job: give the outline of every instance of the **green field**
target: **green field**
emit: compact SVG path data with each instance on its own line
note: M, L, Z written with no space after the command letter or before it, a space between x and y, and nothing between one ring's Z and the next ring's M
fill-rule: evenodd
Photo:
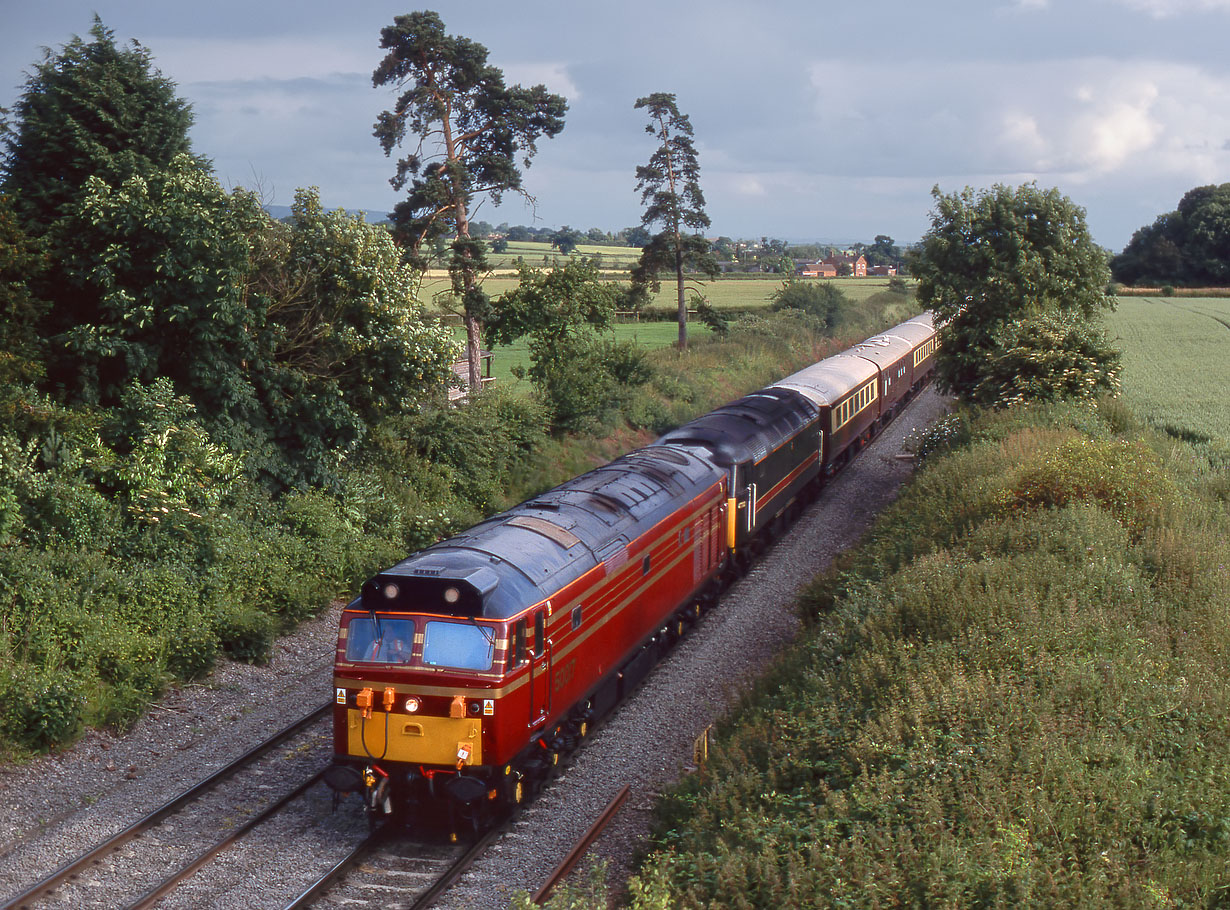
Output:
M778 275L765 275L748 278L721 278L712 281L692 279L688 281L689 294L694 290L707 298L715 308L755 309L769 306L773 294L782 286L783 278ZM826 281L836 285L851 301L860 302L887 288L889 278L802 279L810 281ZM423 283L423 297L429 301L439 294L447 294L450 289L449 281L443 273L431 272ZM483 288L494 298L518 285L516 276L495 274L483 281ZM675 285L665 282L651 303L655 306L674 306L677 299Z
M1161 428L1194 437L1215 436L1230 441L1230 327L1230 298L1119 298L1117 310L1107 318L1111 338L1123 352L1123 398L1132 410Z
M678 325L673 322L643 322L639 323L621 323L614 326L611 334L616 341L634 341L647 348L660 348L675 344L678 339ZM516 366L529 367L527 340L523 338L510 345L497 347L493 352L491 375L497 380L497 384L503 387L518 388L522 385L528 390L530 384L528 380L518 380L511 371ZM705 338L711 334L708 327L699 322L689 322L688 329L689 340ZM454 329L458 341L464 342L465 334L460 326Z

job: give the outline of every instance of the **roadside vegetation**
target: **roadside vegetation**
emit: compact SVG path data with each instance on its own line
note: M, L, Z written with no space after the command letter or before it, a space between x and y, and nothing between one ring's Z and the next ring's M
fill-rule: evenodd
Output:
M925 464L902 498L881 517L867 541L812 587L802 603L811 628L719 729L707 764L662 801L654 848L632 889L634 907L906 906L1214 906L1230 889L1225 857L1230 841L1230 743L1224 719L1230 694L1224 656L1230 646L1230 624L1224 592L1230 584L1230 489L1222 462L1144 426L1120 403L1105 401L1094 407L1064 403L955 415L920 440Z

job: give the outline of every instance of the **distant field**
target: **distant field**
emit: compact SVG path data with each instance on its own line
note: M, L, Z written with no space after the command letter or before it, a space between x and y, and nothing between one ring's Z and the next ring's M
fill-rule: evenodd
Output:
M766 275L752 278L722 278L712 281L689 281L689 296L693 289L705 296L715 308L757 309L770 306L772 295L782 286L783 276ZM887 288L889 278L802 279L809 281L826 281L839 287L852 301L859 302ZM490 296L495 297L516 286L518 281L514 276L492 275L482 285ZM424 283L424 294L429 300L435 293L446 292L451 288L447 277L431 273ZM675 285L664 282L661 289L652 302L654 306L674 306L677 302Z
M1117 310L1107 318L1109 332L1123 352L1123 398L1133 410L1160 427L1191 434L1215 436L1230 442L1230 307L1230 298L1120 298Z
M616 341L634 341L647 348L660 348L674 344L678 338L678 325L672 322L617 323L611 335ZM530 361L526 340L522 339L511 345L498 347L493 351L492 366L492 375L501 387L516 388L520 385L529 386L529 380L519 380L511 373L514 366L528 367ZM688 321L688 340L693 340L708 337L711 331L700 322ZM454 330L457 338L464 342L464 331L459 327Z

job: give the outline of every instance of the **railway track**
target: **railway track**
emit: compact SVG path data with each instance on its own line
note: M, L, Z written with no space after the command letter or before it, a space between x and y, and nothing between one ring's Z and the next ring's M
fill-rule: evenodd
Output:
M385 910L392 903L410 910L429 910L455 882L509 830L515 816L494 827L469 845L445 844L376 832L297 898L286 905L285 910L299 910L310 907L326 910L334 908ZM568 874L626 800L631 788L624 786L532 897L536 904L543 904L552 891Z
M251 800L250 789L232 806L218 792L223 784L249 777L249 786L262 790L272 787L260 781L265 772L262 766L273 762L281 775L282 762L270 754L280 746L302 738L312 739L312 726L321 726L315 737L320 740L328 732L321 722L329 716L331 705L327 703L291 723L267 739L118 832L70 860L1 904L0 910L32 910L44 906L122 906L146 909L154 904L258 824L268 820L314 785L323 773L323 766L301 778L297 787L255 809L243 804ZM204 847L186 846L183 842L192 838L189 829L195 834L201 817L211 819L217 832ZM100 905L98 891L107 894ZM194 811L198 818L184 822ZM171 867L169 876L159 873Z

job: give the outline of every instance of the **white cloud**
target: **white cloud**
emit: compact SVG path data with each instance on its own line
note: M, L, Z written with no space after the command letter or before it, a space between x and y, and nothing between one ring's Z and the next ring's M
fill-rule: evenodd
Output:
M571 76L566 65L559 63L514 63L503 67L506 84L520 84L526 87L541 84L545 85L551 92L562 95L571 102L578 100L583 96Z
M242 81L261 79L288 80L298 78L317 78L340 74L362 74L368 78L380 60L369 48L357 48L353 43L288 37L240 39L230 39L155 37L142 42L153 50L155 64L164 74L182 85L205 82Z
M763 181L755 175L741 174L724 175L725 181L730 191L739 196L757 198L766 196L767 191Z
M1164 19L1191 13L1208 12L1230 12L1230 0L1114 0L1129 7L1143 11L1158 19Z
M995 179L1022 174L1080 183L1112 175L1167 173L1206 179L1217 167L1230 168L1230 156L1223 147L1230 131L1230 79L1190 64L1087 58L1060 61L966 63L909 61L893 65L828 60L811 66L815 118L810 125L817 163L836 172L894 174L987 175ZM887 104L850 110L851 98L891 98Z

